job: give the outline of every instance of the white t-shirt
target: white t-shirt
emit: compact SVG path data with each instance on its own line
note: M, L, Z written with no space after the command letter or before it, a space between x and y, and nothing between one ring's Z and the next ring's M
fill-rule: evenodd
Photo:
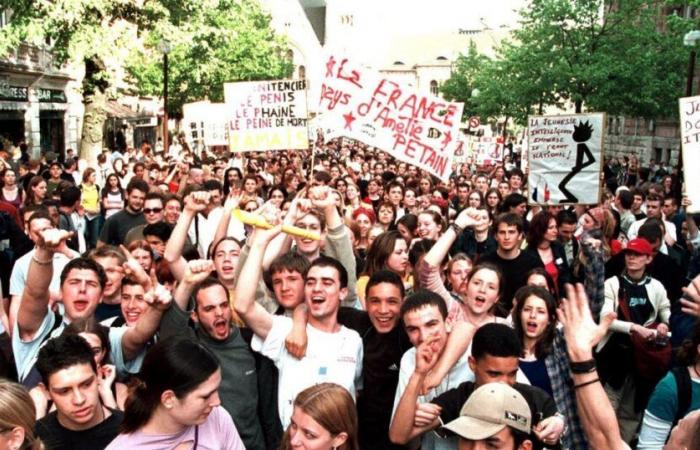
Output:
M33 248L31 251L21 257L15 262L10 279L10 295L21 296L24 290L27 278L29 266L31 262L31 259L35 252ZM49 286L49 291L55 293L60 292L60 276L64 268L70 260L61 253L56 252L53 258L53 273L51 282Z
M457 362L443 379L439 385L429 391L427 395L418 397L418 403L425 403L429 402L434 398L451 389L458 387L462 382L474 380L474 375L468 364L468 355L472 352L468 351L463 354ZM401 359L399 377L392 413L392 422L396 411L397 407L411 376L415 370L416 348L414 347L405 352ZM457 450L458 442L457 437L445 438L441 438L433 433L427 433L422 437L421 446L421 450Z
M363 351L362 341L358 333L343 326L335 333L326 333L307 324L308 344L305 357L300 360L289 354L285 347L285 339L291 330L293 323L291 318L280 316L272 316L273 325L264 341L257 336L253 337L251 345L253 349L272 359L279 370L278 407L281 422L284 429L289 425L293 409L293 402L298 393L313 385L325 382L332 382L345 387L355 399L356 389L361 388L362 363Z

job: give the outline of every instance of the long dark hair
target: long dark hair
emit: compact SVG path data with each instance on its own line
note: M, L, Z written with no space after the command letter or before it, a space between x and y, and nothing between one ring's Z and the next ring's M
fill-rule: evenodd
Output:
M394 251L397 241L401 240L405 242L405 240L398 231L392 230L380 234L372 243L368 249L364 274L370 276L374 273L383 269L387 269L386 264L388 259Z
M175 336L157 342L146 354L140 373L131 388L125 404L125 413L121 428L122 433L131 433L139 429L148 422L156 409L160 405L162 393L171 389L179 400L183 398L211 376L220 366L216 356L204 346L195 341Z
M538 286L530 286L526 285L517 290L515 294L515 305L513 313L513 327L517 334L520 340L524 345L524 330L522 325L521 314L527 300L531 295L541 299L545 302L549 318L549 322L542 336L537 342L534 349L535 356L539 359L546 357L551 350L556 331L557 318L556 320L557 300L545 289Z

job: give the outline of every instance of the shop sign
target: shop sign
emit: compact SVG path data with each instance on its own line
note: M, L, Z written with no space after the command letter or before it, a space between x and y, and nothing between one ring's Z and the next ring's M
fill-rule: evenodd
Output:
M49 89L43 89L39 88L37 92L39 101L41 102L62 103L66 103L67 101L65 93L63 90Z
M0 86L0 100L7 101L28 101L28 87L24 87L5 85L7 86Z

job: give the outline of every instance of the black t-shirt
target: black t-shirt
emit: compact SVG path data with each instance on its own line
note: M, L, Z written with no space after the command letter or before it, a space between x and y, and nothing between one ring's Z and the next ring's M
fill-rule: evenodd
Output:
M123 209L108 218L105 223L99 238L103 243L117 246L123 244L127 233L133 228L146 223L143 213L132 214L125 209Z
M402 448L391 444L388 438L388 433L395 394L398 383L400 362L403 354L412 347L401 322L389 333L381 334L376 331L369 318L367 312L343 307L339 309L338 318L339 323L359 333L363 341L363 389L357 400L361 447L364 450L384 450Z
M510 260L504 259L498 255L497 250L491 253L483 256L479 261L493 263L501 269L503 276L503 280L501 288L501 296L499 302L499 307L495 312L498 316L506 317L512 308L512 303L515 292L521 287L526 285L528 272L533 269L539 267L543 267L541 261L529 253L521 251L518 257Z
M551 396L541 389L527 384L515 383L512 387L519 392L527 402L530 408L532 416L532 426L537 425L542 419L554 416L557 412L557 408L555 403ZM465 402L476 388L475 384L471 381L466 381L455 388L451 389L435 398L430 402L441 407L442 411L440 417L443 423L446 424L460 416L460 412Z
M653 308L649 299L646 284L652 280L648 277L644 277L643 281L637 282L633 282L625 276L619 277L620 286L618 293L621 302L626 300L630 315L629 320L634 323L643 326L652 314ZM618 308L618 314L620 313Z
M59 422L57 418L57 412L53 412L36 422L35 432L45 445L46 450L100 450L106 448L109 443L119 434L119 428L123 419L123 412L115 410L110 410L112 414L108 418L92 428L86 430L76 431L69 430L63 427Z

